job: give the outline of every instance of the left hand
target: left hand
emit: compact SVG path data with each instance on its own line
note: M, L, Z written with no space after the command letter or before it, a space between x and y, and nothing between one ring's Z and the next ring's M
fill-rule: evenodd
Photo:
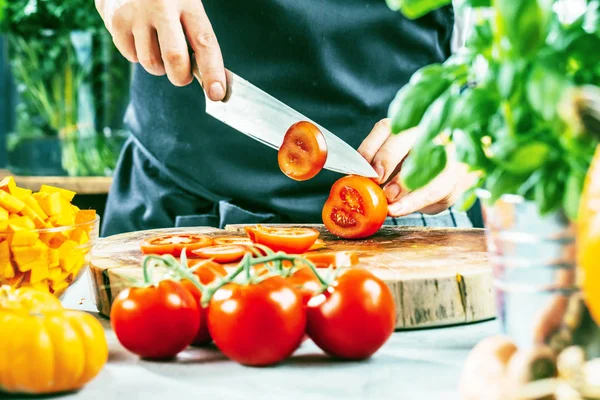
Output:
M395 135L391 135L391 120L387 118L378 122L371 132L358 148L358 152L371 164L380 177L374 180L382 186L388 201L388 215L392 217L398 217L417 212L428 214L438 214L453 205L463 193L474 182L475 176L469 173L466 166L458 162L451 147L448 152L448 161L445 170L424 187L412 192L403 187L399 174L402 163L418 137L417 127Z

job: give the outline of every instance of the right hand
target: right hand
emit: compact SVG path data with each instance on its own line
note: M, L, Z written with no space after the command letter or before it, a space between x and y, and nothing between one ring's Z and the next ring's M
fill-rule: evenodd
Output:
M201 0L95 0L96 7L113 39L116 47L130 62L138 62L151 74L158 76L166 75L175 86L185 86L192 82L191 63L187 43L192 47L202 76L204 88L212 101L220 101L225 97L226 80L223 59L219 45Z

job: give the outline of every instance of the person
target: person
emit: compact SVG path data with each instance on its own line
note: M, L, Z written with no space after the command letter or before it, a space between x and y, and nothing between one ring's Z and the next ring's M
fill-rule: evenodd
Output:
M122 150L108 199L102 229L102 236L137 230L172 227L199 226L223 227L228 224L255 223L321 223L321 211L332 185L341 175L324 169L312 180L301 182L290 180L278 170L277 151L247 137L205 113L205 99L201 87L191 74L191 56L196 57L210 101L221 101L225 93L225 67L327 128L356 149L372 164L388 200L388 224L422 226L472 226L467 215L451 207L464 189L467 170L452 160L441 175L424 188L411 192L403 189L398 172L416 137L416 129L397 135L391 135L387 110L395 94L417 69L430 63L442 62L450 56L455 19L452 7L443 7L413 22L390 10L383 0L265 0L258 2L238 0L217 1L185 0L96 0L96 6L119 52L135 65L126 122L132 133Z

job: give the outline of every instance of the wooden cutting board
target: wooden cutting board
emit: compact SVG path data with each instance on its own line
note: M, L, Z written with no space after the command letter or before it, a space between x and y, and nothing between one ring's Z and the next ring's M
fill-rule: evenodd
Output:
M317 228L327 247L320 251L349 250L358 252L360 257L359 266L367 268L387 283L392 291L397 305L397 329L418 328L468 323L495 318L495 302L492 287L492 273L487 261L484 231L479 229L433 228L385 226L373 237L359 241L341 240L328 233L322 225L295 225ZM214 236L245 236L243 226L229 226L224 230L206 227L190 228L175 228L132 232L100 239L92 253L90 268L97 307L102 315L109 316L112 301L124 287L131 286L131 280L141 278L140 264L143 257L139 247L142 240L151 236L168 233L199 233Z

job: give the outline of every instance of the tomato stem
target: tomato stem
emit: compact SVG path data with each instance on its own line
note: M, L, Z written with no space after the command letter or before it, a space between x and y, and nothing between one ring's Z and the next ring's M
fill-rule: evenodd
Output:
M246 265L245 262L250 257L248 253L240 263L237 269L227 276L218 280L216 284L214 284L204 287L207 289L202 292L201 304L203 308L207 307L209 302L212 297L214 293L222 287L231 282L244 270Z

